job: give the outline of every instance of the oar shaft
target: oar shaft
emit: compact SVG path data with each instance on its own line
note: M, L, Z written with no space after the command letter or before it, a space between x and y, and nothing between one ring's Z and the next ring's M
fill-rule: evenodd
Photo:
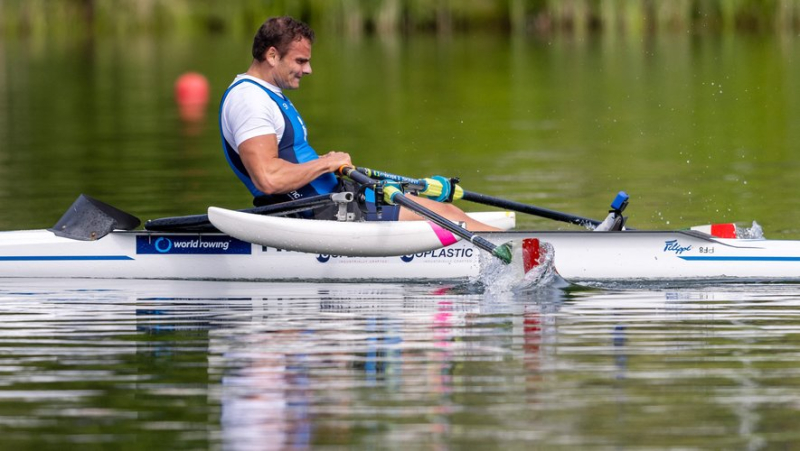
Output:
M144 228L151 231L172 231L213 232L218 231L209 221L208 215L203 214L201 215L196 215L162 218L155 219L147 221ZM266 215L282 215L294 213L307 210L319 206L333 204L332 194L325 194L269 205L241 210L239 211L248 213Z
M546 218L549 219L585 226L591 225L594 226L600 225L602 221L583 217L535 206L486 195L474 192L459 189L458 194L455 198L456 200L461 199L473 202ZM426 180L412 178L367 168L363 168L359 167L358 170L372 177L408 184L417 187L423 188L427 186Z
M472 233L433 211L413 201L404 195L400 194L395 196L392 201L399 205L405 207L434 222L443 228L460 237L471 242L478 247L493 254L497 246L483 238Z
M560 212L518 202L508 200L464 190L463 200L515 211L573 224L584 226L591 225L595 226L599 225L601 221Z
M377 179L388 180L400 183L404 183L417 188L423 188L427 183L422 179L417 179L372 169L362 167L358 167L357 170L371 178Z
M496 250L497 246L485 239L472 233L448 219L408 198L400 190L394 190L388 197L387 201L405 207L426 218L461 238L469 241L479 248L497 256ZM365 174L352 167L344 166L338 171L342 174L363 185L375 186L378 182Z
M441 176L434 176L430 178L418 179L403 176L373 169L358 167L357 171L367 175L369 177L397 182L414 191L416 195L440 202L450 202L461 199L463 195L463 189L457 183L457 179L447 179Z

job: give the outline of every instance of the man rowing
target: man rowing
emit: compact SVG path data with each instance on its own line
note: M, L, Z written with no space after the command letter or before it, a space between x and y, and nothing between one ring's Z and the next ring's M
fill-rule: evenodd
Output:
M253 61L245 73L237 75L223 96L220 109L220 126L226 157L232 169L254 196L254 205L265 205L345 190L347 186L333 175L340 167L352 165L350 155L344 152L332 151L320 156L308 143L306 126L297 110L283 92L299 88L301 78L312 73L310 61L315 34L309 26L288 16L271 18L264 22L255 35L252 49ZM475 231L496 230L492 227L472 219L461 210L453 205L415 196L414 201L453 221L464 223L467 229ZM377 215L375 200L370 198L368 191L365 220L423 220L421 216L401 206L383 206L381 215ZM306 212L306 217L314 219L333 219L334 208L322 208Z

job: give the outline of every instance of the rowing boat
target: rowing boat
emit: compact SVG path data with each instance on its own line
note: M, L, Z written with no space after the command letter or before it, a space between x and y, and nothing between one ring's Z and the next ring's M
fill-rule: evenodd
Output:
M0 232L0 277L269 280L273 281L316 280L464 281L478 278L485 262L480 251L471 242L461 240L445 247L423 250L398 251L399 255L344 256L329 252L298 252L245 241L220 232L168 232L145 230L114 230L85 239L59 235L59 226L52 229ZM535 238L547 244L552 263L560 276L570 282L661 281L695 281L712 280L726 282L765 281L800 282L800 241L717 237L697 230L675 231L510 231L477 233L491 243L518 242L524 238ZM323 228L332 226L329 221L310 221Z
M468 242L460 241L443 248L397 256L379 256L359 257L289 251L253 244L220 233L171 233L140 231L115 231L96 241L81 241L60 237L47 230L0 232L0 275L5 277L192 279L259 280L381 280L406 281L461 280L479 277L481 265L478 250ZM571 282L616 281L700 280L705 279L737 281L800 281L800 241L724 239L692 231L655 232L647 231L603 232L559 231L483 232L482 237L497 243L535 237L553 247L554 265L560 276Z

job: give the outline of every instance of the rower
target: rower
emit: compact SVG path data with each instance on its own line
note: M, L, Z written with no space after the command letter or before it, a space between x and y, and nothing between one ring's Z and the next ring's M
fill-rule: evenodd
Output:
M346 180L337 179L334 172L344 166L352 166L350 155L344 152L332 151L319 156L309 143L307 125L285 93L290 90L298 89L303 78L311 73L311 52L315 34L307 25L288 16L267 19L255 35L251 52L253 60L245 73L237 75L224 94L220 106L220 130L226 158L233 171L252 194L255 206L266 206L350 190ZM472 219L456 206L420 197L414 201L450 221L464 223L470 231L494 231L498 229ZM368 213L363 217L368 221L402 221L427 219L408 207L388 204L381 205L380 218L374 209L376 205L373 199L367 198ZM298 213L302 218L333 220L339 212L338 206L327 206ZM357 217L362 212L350 209Z

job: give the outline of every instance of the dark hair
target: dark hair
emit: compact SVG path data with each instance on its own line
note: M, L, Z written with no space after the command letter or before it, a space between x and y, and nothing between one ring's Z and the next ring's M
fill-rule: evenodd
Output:
M265 61L265 52L271 47L275 47L280 57L284 56L288 50L291 42L300 40L304 38L308 39L312 44L314 40L314 31L306 24L287 16L268 18L261 26L255 35L252 50L252 54L255 59L259 61Z

